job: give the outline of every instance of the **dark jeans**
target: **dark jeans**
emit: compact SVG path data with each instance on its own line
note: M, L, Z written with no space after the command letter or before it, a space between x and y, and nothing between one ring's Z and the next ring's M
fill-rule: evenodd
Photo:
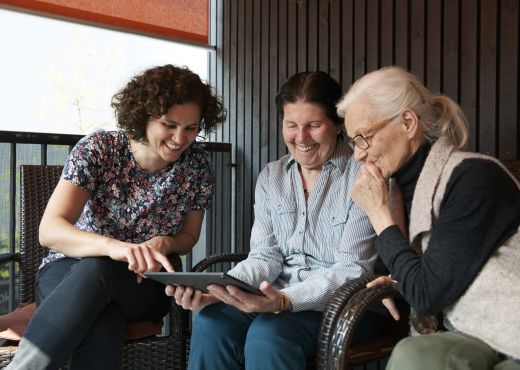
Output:
M36 299L38 307L30 322L24 337L38 347L52 359L51 368L57 368L72 355L72 368L77 369L115 369L119 368L124 335L124 323L145 320L158 321L167 313L170 302L164 291L164 285L145 279L141 284L137 284L135 274L127 269L127 263L115 261L107 257L93 257L81 259L65 258L53 261L38 271L36 286Z
M318 335L322 313L317 311L287 312L277 315L269 313L245 313L233 307L222 303L218 303L204 308L200 311L195 320L191 340L189 363L189 370L207 370L216 369L237 370L244 367L248 370L272 370L289 369L293 370L306 369L306 360L316 356ZM374 337L382 332L385 318L377 313L369 312L362 319L354 335L353 342L357 343Z

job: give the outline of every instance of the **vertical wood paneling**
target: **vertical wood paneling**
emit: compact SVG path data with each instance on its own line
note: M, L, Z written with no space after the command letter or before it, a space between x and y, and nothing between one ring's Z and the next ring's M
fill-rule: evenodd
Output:
M272 161L278 158L278 112L275 104L273 104L278 88L278 73L279 47L278 43L279 23L278 0L270 0L270 54L268 63L270 67L269 104L270 111L268 124L269 126L269 161Z
M459 42L459 30L458 26L459 14L459 0L443 1L444 6L443 43L443 78L442 91L451 98L457 100L458 96L458 74L459 70L458 63L459 50L458 46Z
M425 83L430 90L434 92L439 92L441 89L441 68L442 64L441 43L442 43L441 36L442 21L441 8L441 3L438 1L427 1L427 15L425 18L426 26L425 61L424 59L425 69Z
M220 81L218 80L219 76L217 70L221 65L217 66L216 59L216 52L209 52L209 83L213 86L215 86L215 91L220 97L222 94ZM222 44L222 40L218 40L219 37L222 37L222 33L220 29L222 28L222 21L213 21L210 23L210 27L209 40L210 44ZM214 3L210 3L210 19L217 19L218 14L222 15L222 12L217 12L216 8L217 4L213 2ZM212 136L211 139L219 140L219 137Z
M221 55L221 60L223 71L222 90L224 95L222 97L224 105L228 110L228 122L232 122L229 115L231 111L231 81L232 79L230 69L232 64L231 39L231 28L233 23L231 20L231 12L230 10L231 4L228 0L224 2L217 2L223 5L217 7L217 11L222 11L222 17L216 18L222 20L223 36L222 40L223 44L229 46L225 48L217 48L217 55ZM230 167L230 175L228 179L228 185L226 189L230 192L229 196L231 200L230 204L232 208L229 219L232 225L236 224L236 212L232 211L236 208L236 197L231 195L236 194L236 174ZM232 135L235 126L227 124L221 129L224 142L232 142L236 139ZM231 226L228 239L231 244L227 247L235 249L237 232L235 227ZM231 162L236 164L236 157L234 149L231 153ZM211 255L215 252L212 250L207 250L205 255ZM211 245L207 244L207 248L212 249ZM220 61L217 57L217 63Z
M329 72L329 42L330 38L329 29L329 0L319 0L318 27L318 70Z
M243 37L238 34L243 31L239 29L240 19L244 19L242 15L239 11L240 0L231 0L231 46L231 67L230 106L230 117L229 122L234 122L231 126L231 141L234 147L234 162L236 165L234 175L234 184L236 194L243 194L242 183L243 185L243 145L241 135L241 129L244 121L240 119L240 113L242 109L239 102L239 97L244 93L240 89L240 65L243 64L242 56L239 50L240 43ZM236 222L235 227L235 249L239 251L243 249L244 225L242 222ZM237 220L242 218L244 204L243 200L236 199L235 208L235 214Z
M287 70L288 61L287 60L287 14L288 0L279 0L278 10L279 12L278 27L280 31L279 36L278 50L279 54L278 73L278 82L276 86L276 92L280 83L283 83L287 78L288 75ZM285 154L285 147L282 136L279 129L278 118L274 123L274 127L273 129L276 134L277 142L277 152L276 159L282 155ZM274 95L273 97L272 102L274 99Z
M366 36L367 38L366 29L366 1L354 1L354 45L353 49L354 57L353 56L354 64L354 81L360 77L366 73Z
M353 48L354 27L353 4L354 0L344 0L342 8L342 52L341 54L342 58L341 62L342 68L342 85L344 90L348 89L352 85L354 78L353 69L354 71Z
M206 238L211 241L212 246L223 246L222 234L230 228L223 228L220 223L223 220L222 207L212 207L206 214ZM220 96L223 94L221 81L222 77L222 65L215 63L216 53L212 52L209 57L210 59L210 74L209 76L210 82L215 88L216 93ZM215 44L222 43L222 37L223 23L221 20L211 22L210 42ZM214 197L214 203L218 199L223 199L224 189L222 177L216 175L216 185ZM212 15L212 19L218 20L222 15L222 11L217 11L217 6L222 6L222 3L213 3L210 4L210 11ZM219 160L214 161L214 167L215 174L223 173L222 162L219 157ZM210 135L210 140L215 141L221 141L223 130ZM191 269L192 262L191 257L187 262L186 269ZM210 253L207 248L213 248L206 242L206 254Z
M341 2L336 1L330 3L330 26L329 30L330 34L330 38L329 45L330 43L329 58L329 72L331 76L339 82L340 82L342 78L341 73L341 54L342 50L341 45Z
M221 0L213 0L216 4L217 20L223 23L212 27L217 57L211 59L211 80L229 110L227 123L212 137L216 140L230 141L233 145L233 160L237 165L231 188L234 193L236 218L234 236L236 250L247 249L251 225L254 188L258 173L268 161L274 160L286 153L280 128L281 119L275 107L274 99L280 85L294 72L319 69L328 71L342 83L344 91L348 89L354 80L368 71L384 65L396 64L413 71L432 91L446 94L460 103L470 122L470 148L504 158L518 158L520 140L518 99L519 83L519 0Z
M425 79L424 67L425 63L425 55L426 41L424 28L425 26L425 11L424 0L415 0L411 2L410 42L410 71L413 73L424 83Z
M381 38L380 43L381 56L380 57L380 67L391 65L395 64L394 53L394 36L395 32L394 23L395 16L394 9L394 1L381 1L380 10L379 10L381 15L380 22L381 22L380 31Z
M260 147L261 107L259 103L261 100L261 84L262 86L261 74L261 0L253 0L250 11L253 15L252 30L252 41L249 47L252 55L252 66L253 64L251 79L252 88L251 103L251 110L252 116L250 120L252 122L251 129L251 145L249 149L252 163L250 176L248 176L250 183L245 187L250 189L254 187L260 168L261 157L258 152ZM249 206L249 213L252 221L253 217L253 210ZM251 192L249 200L252 204L254 198ZM245 123L246 127L249 126Z
M367 0L367 4L366 11L367 15L366 28L366 65L367 71L372 71L378 69L379 65L380 56L379 43L380 32L379 9L379 0Z
M222 45L229 45L225 48L217 48L217 63L222 63L223 77L221 82L223 86L222 91L222 100L224 105L228 110L228 115L230 112L230 99L231 95L230 88L231 77L230 68L232 63L231 56L231 32L231 18L230 3L229 1L217 3L222 3L222 6L217 7L217 11L222 11L222 15L216 19L223 21L222 28L223 37L222 40ZM224 125L220 131L222 131L222 137L224 142L231 142L231 131L232 125ZM229 118L227 122L230 122Z
M298 32L298 58L297 63L299 71L303 71L308 70L307 65L307 40L308 36L307 7L297 6Z
M253 26L255 22L252 10L252 1L244 1L244 20L249 20L244 23L244 90L244 118L242 122L244 133L244 164L243 168L244 176L244 181L243 185L244 193L244 203L248 204L252 203L252 194L246 190L252 188L253 166L253 148L252 144L253 138L253 128L256 124L253 120L252 113L253 108L252 103L253 87L254 83L259 81L253 81L253 72L254 68L253 53L254 48L253 31ZM249 224L252 219L252 211L250 207L244 207L243 219L245 224ZM245 237L244 243L250 238ZM244 233L247 234L247 229Z
M479 112L479 145L477 149L482 153L492 155L496 155L496 112L497 82L496 78L497 66L496 62L497 54L497 8L495 0L481 0L481 7L480 30L480 65Z
M396 0L395 3L396 10L395 21L395 64L408 69L409 67L409 62L408 58L409 52L409 28L408 30L409 20L408 7L409 5L408 0Z
M517 119L519 102L518 95L518 79L511 78L511 76L518 76L519 71L519 51L518 47L519 31L519 4L518 0L502 0L499 10L500 14L500 29L499 76L498 101L499 105L498 120L498 155L502 158L514 158L518 153L518 142L519 132Z
M478 0L467 0L462 2L461 13L465 15L461 18L461 55L460 74L461 78L460 97L460 104L468 120L470 130L469 145L469 149L476 150L478 141L478 114L477 110L478 98L478 71L477 73L478 60L477 56L478 50L478 36L477 32L478 14Z
M287 45L288 49L287 56L287 74L288 76L292 75L297 72L297 60L298 56L297 51L298 42L297 35L297 12L296 10L297 6L296 2L288 2L287 21Z
M319 50L318 39L318 21L319 17L318 6L319 1L315 0L306 3L308 10L307 14L308 18L307 24L308 28L307 41L307 70L313 71L318 69L318 54Z
M277 119L271 115L270 110L271 105L270 97L271 85L275 85L270 80L270 63L266 62L270 60L269 48L270 42L270 3L263 0L257 0L262 3L261 9L261 53L260 57L261 73L260 77L261 85L261 96L259 104L260 110L260 122L259 126L260 132L260 166L262 169L269 160L269 132L270 122Z

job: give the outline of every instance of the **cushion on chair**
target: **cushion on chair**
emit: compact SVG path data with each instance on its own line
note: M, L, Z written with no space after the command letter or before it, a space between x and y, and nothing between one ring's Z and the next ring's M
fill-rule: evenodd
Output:
M0 338L17 341L19 341L23 335L30 320L36 309L36 303L31 303L20 306L13 311L7 314L0 316Z
M36 309L36 303L31 303L20 306L10 313L4 315L0 315L0 338L15 341L19 341L23 335L30 320ZM161 334L162 328L162 322L144 321L127 324L125 328L125 339L137 339Z
M129 340L142 338L150 336L160 335L162 331L163 321L158 322L148 321L139 321L141 322L128 323L125 327L125 339Z

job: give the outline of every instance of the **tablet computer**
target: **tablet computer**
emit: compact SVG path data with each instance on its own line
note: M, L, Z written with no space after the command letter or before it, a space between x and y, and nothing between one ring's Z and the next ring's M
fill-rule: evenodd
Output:
M165 284L189 286L207 293L207 286L211 284L215 284L223 286L232 285L237 287L249 293L264 296L264 294L258 289L246 283L223 272L146 272L145 276Z

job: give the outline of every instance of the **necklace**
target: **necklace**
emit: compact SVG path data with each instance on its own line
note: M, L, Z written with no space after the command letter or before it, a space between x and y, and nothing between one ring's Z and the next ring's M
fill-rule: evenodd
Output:
M309 193L309 190L307 189L303 189L304 193L307 194Z

